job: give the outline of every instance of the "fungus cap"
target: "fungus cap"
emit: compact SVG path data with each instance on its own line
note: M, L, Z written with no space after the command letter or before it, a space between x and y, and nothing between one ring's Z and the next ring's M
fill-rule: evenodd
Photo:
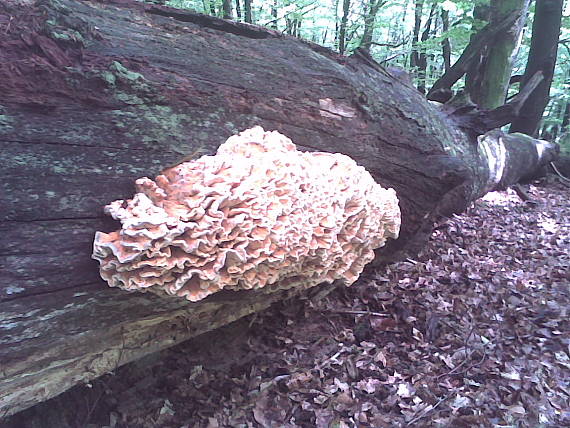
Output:
M121 229L110 233L96 232L93 257L100 262L100 274L109 285L129 290L151 291L184 297L191 301L198 301L222 289L236 290L265 288L271 290L296 286L310 287L325 282L340 280L349 285L356 281L366 264L374 258L374 249L383 246L388 238L397 238L400 226L400 212L395 190L382 188L363 167L347 156L338 153L300 152L288 138L275 131L267 133L258 126L231 137L212 156L205 156L167 169L154 180L144 177L136 181L137 192L132 199L115 201L105 207L105 212L122 223Z

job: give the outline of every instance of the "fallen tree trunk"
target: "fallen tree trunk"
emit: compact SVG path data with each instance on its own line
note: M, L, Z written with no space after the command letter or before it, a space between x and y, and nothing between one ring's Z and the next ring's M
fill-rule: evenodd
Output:
M211 154L231 134L256 125L288 135L301 149L346 153L366 168L382 186L396 189L404 216L400 238L378 252L378 260L386 262L415 254L430 236L435 218L462 210L485 192L510 185L554 157L555 147L529 138L506 136L496 131L483 136L468 129L475 120L461 121L457 110L451 115L426 102L414 88L398 80L367 57L346 58L321 47L260 27L124 0L110 2L42 1L31 7L0 5L0 156L3 166L0 226L4 244L0 256L4 283L0 290L0 416L9 415L58 394L77 383L88 381L125 363L267 307L274 301L294 296L297 291L220 293L199 303L111 289L99 278L97 263L90 258L95 230L112 231L118 226L103 215L102 207L111 201L131 197L135 178L156 175L162 168L197 150Z

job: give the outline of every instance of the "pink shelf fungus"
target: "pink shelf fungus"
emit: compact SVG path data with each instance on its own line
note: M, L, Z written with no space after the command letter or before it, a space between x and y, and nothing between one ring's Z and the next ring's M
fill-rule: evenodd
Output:
M340 154L297 151L291 140L276 131L266 132L258 126L231 137L212 156L204 156L167 169L154 180L144 177L136 181L137 192L131 200L116 200L105 207L105 212L122 223L122 229L109 233L96 232L92 257L100 262L100 275L111 286L128 290L151 291L184 297L191 301L198 301L222 289L238 290L264 288L270 290L295 286L310 287L320 283L342 280L347 286L356 281L366 264L374 258L373 250L384 245L388 238L397 238L400 226L400 212L395 190L382 188L363 167L347 156Z

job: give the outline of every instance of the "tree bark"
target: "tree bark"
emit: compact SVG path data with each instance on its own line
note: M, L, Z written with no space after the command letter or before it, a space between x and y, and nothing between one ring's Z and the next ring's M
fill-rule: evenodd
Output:
M418 90L422 93L426 93L426 86L428 63L428 58L425 47L422 46L418 53L417 58L417 86ZM427 22L426 22L424 30L422 33L421 38L422 45L429 39L431 30L432 23L437 5L435 1L431 7Z
M224 19L233 19L232 10L232 4L231 0L223 0L222 2L223 16Z
M473 100L483 108L494 109L504 104L509 86L513 61L519 42L525 21L530 0L491 0L491 15L490 20L492 25L500 23L507 16L514 15L518 17L511 26L497 33L489 45L485 60L478 72L482 75L480 90L476 97L471 94Z
M549 102L549 93L556 63L558 44L564 0L537 0L535 10L530 51L522 83L523 88L537 71L542 71L545 78L523 107L519 118L511 124L511 132L521 132L532 136L536 135L544 110Z
M364 30L359 47L363 49L369 50L371 46L373 40L374 28L377 14L379 9L385 2L381 0L369 0L367 13L365 17L365 23Z
M561 126L561 134L564 134L569 132L570 131L569 127L570 123L570 102L566 100L566 103L562 119Z
M94 232L117 230L117 224L101 212L105 203L132 197L135 178L154 175L196 148L211 153L229 136L256 125L288 135L301 149L344 153L366 168L381 185L396 189L403 217L401 237L377 252L380 263L414 255L431 236L433 223L439 217L463 210L484 192L508 186L554 157L556 148L528 138L487 131L485 123L474 130L475 118L461 122L461 111L439 111L410 85L393 77L370 58L360 55L347 58L319 46L267 29L195 13L133 1L46 0L32 6L0 5L0 161L3 166L0 197L0 231L3 243L0 253L3 283L0 294L0 415L9 415L58 394L77 383L86 382L118 366L264 308L273 302L298 294L301 290L220 292L198 303L109 288L99 277L97 263L90 258Z
M468 94L476 99L481 89L481 76L479 71L486 57L488 45L482 44L475 53L473 57L468 65L465 76L465 89ZM481 22L485 22L488 27L490 19L490 0L483 0L482 2L478 2L474 5L473 12L474 21L471 27L470 45L476 42L481 29L479 26Z
M424 0L415 0L414 17L414 26L412 38L412 47L410 57L410 67L413 71L418 66L419 60L419 54L417 46L419 42L422 14L423 16L423 10Z
M277 0L273 0L273 2L271 8L271 15L273 19L271 23L271 27L276 30L278 29L278 22L277 24L278 16L278 4Z
M240 0L235 0L236 8L236 16L238 21L241 21L242 17L241 7L240 2Z
M482 60L481 56L486 51L487 47L499 32L511 26L518 16L511 15L506 17L499 23L488 24L480 31L472 37L470 42L459 58L448 71L436 81L428 93L427 98L431 100L437 100L436 95L443 90L451 90L452 86L467 72L465 89L469 94L478 89L474 89L481 83L476 80L480 77L469 75L474 72L474 65L478 64Z
M344 55L346 48L346 32L348 20L348 17L350 9L350 0L343 0L343 13L340 24L338 35L338 48L340 53Z
M444 72L447 72L451 67L451 45L449 37L445 37L442 43L442 52L444 63ZM441 13L442 23L442 31L445 35L449 30L449 11L442 9Z
M253 23L252 17L251 0L244 0L245 20L246 23Z

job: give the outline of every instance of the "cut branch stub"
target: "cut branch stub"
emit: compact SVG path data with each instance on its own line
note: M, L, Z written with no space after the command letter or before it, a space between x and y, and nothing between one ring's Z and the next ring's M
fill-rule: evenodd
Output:
M297 286L310 287L320 283L338 280L350 285L357 279L366 264L374 259L374 250L384 245L387 238L397 238L400 226L400 212L395 190L382 188L365 169L346 155L317 152L309 153L298 152L290 140L277 132L266 132L259 126L229 138L218 150L216 156L207 156L167 169L153 181L145 177L136 181L138 193L130 200L117 200L106 207L106 212L122 222L122 229L108 234L96 232L93 257L100 261L100 274L110 285L129 290L151 291L184 297L192 301L198 301L224 288L233 290L265 288L270 291Z

